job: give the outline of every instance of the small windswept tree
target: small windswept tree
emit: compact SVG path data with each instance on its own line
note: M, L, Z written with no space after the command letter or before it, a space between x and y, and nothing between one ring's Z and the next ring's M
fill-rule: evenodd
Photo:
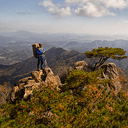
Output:
M98 59L98 60L93 67L92 71L93 69L93 71L97 68L103 64L104 64L105 61L109 58L115 59L116 60L120 60L128 57L126 56L125 55L126 51L122 50L124 49L118 48L113 48L109 47L111 48L105 47L106 48L100 47L97 48L99 49L94 49L91 51L87 51L85 54L87 58L89 58Z

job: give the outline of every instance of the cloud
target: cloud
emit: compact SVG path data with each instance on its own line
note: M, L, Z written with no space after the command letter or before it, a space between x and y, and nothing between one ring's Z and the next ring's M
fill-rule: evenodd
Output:
M128 0L101 0L102 3L105 4L106 7L109 8L119 9L123 9L127 7L128 5Z
M65 0L65 3L72 4L87 4L89 2L94 3L92 4L100 3L101 6L104 6L108 8L121 9L123 9L127 7L128 5L128 0Z
M60 8L56 5L53 4L51 0L44 0L44 1L39 3L39 5L44 7L45 8L47 12L51 13L52 15L56 15L60 17L64 17L70 15L71 15L70 8L69 6L68 6L64 8L65 7Z
M91 1L89 0L65 0L65 3L72 4L85 3Z
M123 22L128 24L128 21L123 21Z
M49 7L47 10L47 12L52 13L50 14L56 15L60 17L64 17L70 15L71 15L70 8L70 7L63 8L59 9L59 8L55 6L56 7Z
M120 25L123 25L128 24L128 21L126 20L124 21L119 22L116 24Z
M30 13L26 11L24 12L19 12L16 14L21 15L26 15L30 14Z
M44 1L39 3L39 5L46 7L54 7L54 5L50 0L48 1L44 0Z
M75 14L80 15L78 16L91 17L100 17L108 15L116 15L113 13L111 13L107 10L102 7L99 6L99 7L91 3L87 3L88 4L83 7L84 8L79 8L75 10Z
M60 6L56 4L53 3L54 0L44 0L38 4L43 7L48 12L53 15L58 15L56 16L64 17L69 15L73 15L87 17L101 17L111 15L111 16L115 16L116 14L114 13L116 9L122 10L128 7L128 0L64 0L64 1L63 5L61 2Z

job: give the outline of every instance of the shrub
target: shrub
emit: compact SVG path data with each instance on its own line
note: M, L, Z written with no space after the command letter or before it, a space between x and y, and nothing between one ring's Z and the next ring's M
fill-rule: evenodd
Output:
M36 128L44 128L42 127L51 128L70 128L77 127L81 128L85 127L89 128L94 127L113 127L111 128L118 127L116 128L124 127L128 125L128 101L123 91L121 91L117 94L112 91L107 92L107 83L111 81L109 80L104 81L97 78L100 76L100 72L93 72L87 73L87 72L75 70L69 74L67 78L65 85L63 85L61 92L55 90L53 91L45 87L41 92L34 90L33 93L33 98L29 101L21 101L20 103L12 104L6 104L1 107L3 111L3 115L0 119L0 128L9 127L16 127L20 128L24 127L27 128L31 127Z

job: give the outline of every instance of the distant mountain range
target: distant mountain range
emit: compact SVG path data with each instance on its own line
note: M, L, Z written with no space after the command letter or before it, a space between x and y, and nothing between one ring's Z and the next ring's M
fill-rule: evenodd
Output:
M8 37L22 38L30 38L39 34L28 32L30 31L19 30L21 31L11 32L0 33L0 35Z
M88 43L81 43L76 41L72 41L63 46L64 49L69 50L73 50L74 49L80 51L78 52L83 52L91 50L92 48L105 47L115 47L122 48L126 50L128 50L128 40L124 40L120 39L120 40L109 41L105 40L101 41L103 40L96 40L92 42Z
M83 34L67 33L35 33L27 31L21 30L20 31L12 32L0 32L0 34L1 36L12 37L24 39L28 39L32 41L34 41L32 40L36 41L36 39L43 39L43 41L47 41L45 40L52 41L75 41L86 42L90 42L96 40L110 40L123 39L128 40L128 36L120 35L111 35L113 36L107 35L96 35L86 34L88 33Z

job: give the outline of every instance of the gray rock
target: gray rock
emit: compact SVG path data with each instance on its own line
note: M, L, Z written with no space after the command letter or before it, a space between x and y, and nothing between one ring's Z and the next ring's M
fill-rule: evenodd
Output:
M78 61L74 63L74 69L76 69L76 67L83 66L87 66L88 64L84 61Z
M46 76L49 74L54 75L53 70L52 72L51 68L46 68L45 67L44 72Z
M82 71L84 68L84 66L78 66L80 67L76 67L76 68L78 71Z
M65 82L66 77L67 79L67 74L68 76L70 72L74 70L72 67L67 67L69 68L64 69L60 75L59 73L59 77L60 79L62 84L66 83Z
M37 82L34 80L28 80L26 84L35 84Z
M26 83L19 83L18 87L20 88L18 89L23 89L23 88L25 84Z
M32 77L32 79L33 79L37 82L41 82L43 75L43 71L41 70L39 71L34 71L31 73Z
M59 76L54 76L54 74L50 68L46 68L46 69L38 71L34 71L31 73L32 77L29 77L19 80L15 86L13 86L13 88L8 98L8 101L12 102L10 103L15 103L17 101L27 100L31 98L32 95L33 97L33 90L36 89L38 91L42 90L45 87L47 87L53 90L56 88L57 90L61 90L59 88L60 85L61 87L61 82Z
M58 75L55 76L55 81L57 82L57 86L62 86L62 84Z
M28 77L24 78L18 81L21 83L25 83L29 80L32 80L32 77Z
M46 87L48 87L53 90L56 88L59 89L59 87L58 83L60 83L60 80L58 81L59 78L54 76L52 73L49 73L46 78L45 83L46 83Z
M114 63L107 63L109 64L105 64L101 66L101 69L104 69L104 72L102 74L103 78L107 79L111 79L112 80L113 88L115 91L115 92L119 92L120 91L122 86L120 81L119 78L119 73L117 67Z
M24 92L25 92L23 96L23 100L25 100L29 99L29 98L32 94L33 90L32 89L33 84L28 84L24 86Z
M26 84L28 80L32 80L32 77L27 77L22 79L21 79L13 85L15 86L19 86L21 84Z

